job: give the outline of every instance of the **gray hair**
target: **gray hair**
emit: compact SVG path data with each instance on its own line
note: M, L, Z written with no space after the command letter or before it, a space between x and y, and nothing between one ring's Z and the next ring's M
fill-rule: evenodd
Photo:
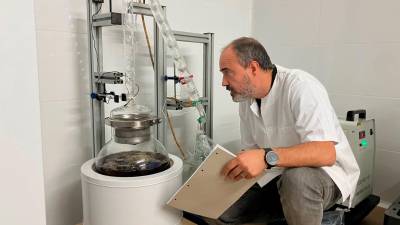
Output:
M265 70L273 69L274 67L267 52L261 43L256 40L256 39L248 37L241 37L234 40L223 49L224 50L230 47L232 47L239 59L239 63L244 67L248 67L251 61L256 61L264 71Z

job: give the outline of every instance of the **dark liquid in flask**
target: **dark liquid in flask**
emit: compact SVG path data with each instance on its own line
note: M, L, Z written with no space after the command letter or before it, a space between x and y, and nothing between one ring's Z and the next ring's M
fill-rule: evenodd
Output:
M141 176L153 174L163 171L169 168L171 164L170 160L167 156L160 153L151 152L131 151L121 152L108 155L102 158L97 161L94 166L94 170L99 173L104 175L120 177L128 177Z

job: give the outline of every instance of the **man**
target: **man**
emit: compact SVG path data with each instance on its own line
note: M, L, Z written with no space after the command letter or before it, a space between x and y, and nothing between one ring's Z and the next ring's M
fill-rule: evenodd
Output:
M241 133L241 139L244 149L237 157L225 165L222 174L232 180L249 179L259 176L266 168L281 167L285 169L275 184L271 182L266 185L263 177L218 219L217 224L242 224L258 213L268 214L270 210L282 207L285 218L289 225L321 225L323 211L334 205L338 201L352 200L359 175L359 168L350 147L329 100L328 94L322 84L315 78L304 71L275 66L271 61L264 47L256 39L243 37L232 42L223 49L220 58L220 70L223 74L222 86L230 91L233 101L239 102L239 109ZM278 204L273 202L274 196L278 195Z

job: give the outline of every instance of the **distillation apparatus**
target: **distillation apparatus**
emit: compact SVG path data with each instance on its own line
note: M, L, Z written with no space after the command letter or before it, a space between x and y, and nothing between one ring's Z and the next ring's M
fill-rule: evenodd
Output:
M172 53L172 57L174 60L175 65L179 73L179 82L181 85L181 98L184 98L189 104L197 109L198 115L197 121L198 125L198 130L196 134L196 143L194 149L194 151L191 156L186 156L182 152L182 157L188 161L193 167L197 167L205 158L211 150L211 145L212 141L210 139L204 132L204 127L206 120L206 115L204 107L204 101L201 97L193 79L194 75L190 73L185 60L181 53L179 46L167 20L164 11L161 6L159 0L149 0L150 7L155 21L166 44ZM128 13L129 11L129 3L128 5Z
M196 107L198 114L196 121L197 125L195 148L183 150L177 143L180 152L180 156L186 163L196 167L207 155L210 151L212 140L212 113L211 109L212 105L211 87L212 83L212 42L213 34L206 38L199 36L190 37L189 33L172 31L166 18L164 10L158 0L150 0L148 7L158 29L155 35L159 34L160 38L154 37L157 39L163 39L163 45L165 44L169 49L179 74L178 77L173 77L175 85L180 84L180 99L172 99L163 95L164 90L163 84L156 86L156 94L160 96L157 103L157 116L162 117L163 115L172 127L167 112L167 106L173 105L177 109L181 109L184 107ZM140 91L140 87L136 80L135 67L136 41L135 34L137 27L137 14L148 15L144 10L143 5L133 0L123 0L123 7L126 12L122 15L111 11L112 0L110 3L110 13L105 14L99 14L102 4L102 0L91 0L96 3L99 2L100 4L93 15L91 14L93 24L99 26L122 25L123 31L124 61L125 66L124 73L120 72L105 72L101 71L101 63L98 58L95 66L96 72L94 72L96 81L114 82L114 84L124 84L128 92L119 96L112 92L107 93L104 85L100 82L93 84L92 89L92 98L101 101L107 99L113 99L117 102L120 100L128 102L124 106L114 109L111 114L116 113L120 114L127 113L149 113L151 110L146 106L135 104L135 100ZM204 55L204 63L209 65L204 67L204 81L208 80L207 84L207 88L203 89L205 96L201 97L197 88L194 82L194 76L190 72L183 56L182 55L177 42L176 37L185 40L201 43L208 45L207 54ZM92 114L94 118L93 127L93 133L94 147L93 156L96 156L103 145L104 133L103 126L105 122L103 117L104 111L103 105L96 102L92 102L93 110ZM150 50L150 56L153 61L157 61L156 65L153 64L153 67L159 74L161 69L159 64L164 64L163 60L157 60L157 49L164 49L164 46L158 47L154 46L154 60ZM162 124L157 126L157 137L165 145L165 130L161 129ZM100 54L95 43L94 48L95 53ZM155 83L160 83L160 77L156 77ZM159 46L159 40L155 40L155 45ZM172 78L162 74L168 79ZM206 114L205 105L208 109ZM91 33L91 37L96 36ZM177 141L174 134L175 142ZM90 26L90 30L94 29Z
M182 91L181 96L185 96L196 108L198 112L199 116L197 119L198 126L198 130L196 136L196 143L194 149L193 157L187 160L189 164L194 168L198 167L201 162L207 157L211 150L210 139L204 132L204 125L206 121L206 114L204 108L204 102L201 98L198 91L193 79L193 74L189 73L188 67L183 56L182 55L176 40L174 36L167 20L164 13L158 0L150 0L150 6L155 20L168 47L171 49L173 58L176 66L179 72L179 81L181 85L181 89ZM189 172L189 173L193 172L193 169Z
M213 34L200 34L172 31L165 16L165 8L156 0L149 0L148 4L132 0L123 0L123 13L112 12L112 1L109 2L110 13L100 13L105 0L88 0L88 19L91 71L93 146L93 158L81 167L84 216L84 224L93 225L157 224L162 225L180 224L182 213L178 210L165 206L166 201L182 185L182 178L186 179L208 155L212 147L212 96L211 89ZM147 106L138 103L137 98L140 94L141 87L136 76L137 38L137 23L138 15L142 15L142 22L145 29L144 15L154 17L154 60L148 38L147 43L155 74L155 85L156 115L152 115L152 110ZM115 25L122 26L124 67L123 72L114 71L110 72L103 71L102 58L101 27ZM181 109L185 107L195 107L198 114L196 120L197 128L194 148L183 150L176 139L167 109ZM203 97L201 97L178 45L177 40L204 44L204 68ZM181 154L172 155L165 147L165 129L162 122L163 114L168 121ZM166 75L165 54L164 44L169 50L179 75L171 77ZM172 79L175 85L180 85L180 99L167 97L165 83ZM109 116L105 119L104 104L111 100L126 102L121 106L112 109ZM126 92L119 95L113 91L107 92L106 84L120 84L125 86ZM105 144L104 125L112 127L111 139ZM156 128L156 133L153 137L152 128Z

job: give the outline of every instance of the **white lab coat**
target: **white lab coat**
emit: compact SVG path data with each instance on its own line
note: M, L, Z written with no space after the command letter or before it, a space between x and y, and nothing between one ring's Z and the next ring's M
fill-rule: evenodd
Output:
M350 201L353 199L360 171L347 139L340 125L327 93L323 86L316 78L304 71L277 66L277 74L272 88L267 96L261 99L261 111L254 99L239 103L239 109L241 133L241 140L244 149L252 148L281 147L287 147L312 141L331 141L335 142L336 155L336 162L333 166L327 167L322 167L332 179L341 191L343 202L350 197ZM268 176L265 176L257 182L263 187L268 181Z

